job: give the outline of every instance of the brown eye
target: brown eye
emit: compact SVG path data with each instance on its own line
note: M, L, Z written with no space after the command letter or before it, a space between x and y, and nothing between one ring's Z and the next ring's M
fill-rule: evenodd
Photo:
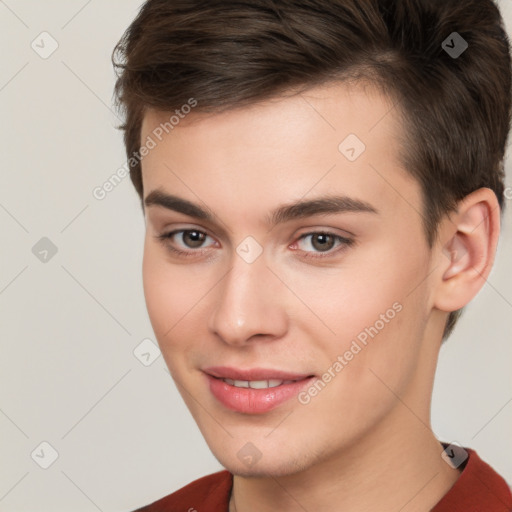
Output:
M156 238L173 254L181 256L196 256L209 247L204 245L207 238L212 238L203 231L192 229L182 229L156 235Z
M335 243L334 237L328 234L319 233L312 235L311 244L316 250L321 251L327 251L333 248Z
M354 244L354 240L333 233L325 232L311 232L300 236L297 244L298 247L306 258L323 258L334 257L338 255L343 251Z
M196 248L201 247L207 235L199 231L191 230L184 230L181 237L183 242L187 247L192 248Z

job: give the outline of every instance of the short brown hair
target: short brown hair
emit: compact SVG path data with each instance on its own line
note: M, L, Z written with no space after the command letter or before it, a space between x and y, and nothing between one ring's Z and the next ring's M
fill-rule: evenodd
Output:
M302 90L334 80L371 82L392 98L403 116L404 138L400 157L402 164L421 185L423 198L422 213L427 241L432 248L439 222L443 215L455 209L458 201L478 188L487 187L494 191L502 208L504 204L504 159L511 118L511 68L510 45L498 7L493 0L278 0L148 0L114 49L112 59L118 75L115 87L116 106L125 113L124 138L128 159L139 150L143 117L147 107L169 112L178 109L192 97L197 103L196 111L220 112L264 100L293 89ZM143 191L140 160L130 159L130 178L143 202ZM469 46L461 55L451 55L445 45L454 46L454 36ZM444 340L450 334L462 310L450 313L444 333Z

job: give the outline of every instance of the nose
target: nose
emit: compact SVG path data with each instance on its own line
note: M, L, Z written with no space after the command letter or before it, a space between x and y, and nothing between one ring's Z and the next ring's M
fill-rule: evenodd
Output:
M264 338L273 339L283 337L288 327L283 284L268 267L263 254L254 262L248 263L235 253L231 268L220 281L216 288L216 293L213 298L215 303L209 322L210 330L228 344L235 346L241 346L248 344L251 340Z

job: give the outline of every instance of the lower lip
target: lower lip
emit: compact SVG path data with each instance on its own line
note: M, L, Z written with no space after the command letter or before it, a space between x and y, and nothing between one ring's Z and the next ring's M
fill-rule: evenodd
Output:
M229 409L239 412L250 414L259 414L267 412L277 407L286 401L297 396L302 389L311 383L314 377L309 377L299 381L270 388L261 389L257 389L236 387L228 384L221 379L213 377L207 374L210 390L216 399Z

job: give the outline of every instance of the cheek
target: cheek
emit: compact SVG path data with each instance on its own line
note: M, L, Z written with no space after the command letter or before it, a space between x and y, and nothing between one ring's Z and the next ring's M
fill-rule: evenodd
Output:
M407 289L399 295L392 295L390 299L397 297L397 301L393 303L395 308L385 310L383 320L369 320L369 325L365 326L366 344L361 352L361 356L353 367L353 375L361 405L366 404L366 410L384 411L396 403L396 396L408 396L417 385L416 378L421 366L422 342L427 320L425 295L420 292L415 295L406 296L411 291Z
M156 253L157 251L146 242L143 257L143 286L147 310L154 330L157 335L163 331L168 320L165 320L167 316L167 312L172 315L172 311L174 311L172 289L166 279L163 266ZM169 324L168 328L173 324Z
M201 292L187 273L183 271L183 267L172 265L167 261L160 248L151 243L146 241L143 259L143 286L147 310L157 340L163 353L179 349L179 340L184 338L178 335L182 325L186 324L187 314L200 303Z
M411 290L412 277L416 270L397 263L395 257L386 262L385 254L382 252L369 258L359 257L340 263L339 268L319 268L315 269L282 267L278 271L286 283L293 283L293 293L300 299L295 306L305 312L302 316L294 315L301 324L302 329L312 334L311 339L325 339L338 350L342 349L347 341L354 339L360 334L364 341L365 330L375 325L379 333L386 332L391 324L400 321L397 311L406 300L406 296Z
M335 387L350 386L350 396L358 395L365 400L376 401L390 391L378 380L378 376L393 389L400 389L407 385L417 367L422 335L428 315L426 286L417 286L421 275L427 275L426 260L412 254L406 255L394 245L383 245L378 251L374 246L372 253L364 254L339 269L299 275L287 275L288 281L294 283L294 292L302 298L315 317L307 313L301 321L300 329L307 334L307 338L315 341L318 353L322 354L323 370L328 371L341 355L343 370L337 364L338 372Z

